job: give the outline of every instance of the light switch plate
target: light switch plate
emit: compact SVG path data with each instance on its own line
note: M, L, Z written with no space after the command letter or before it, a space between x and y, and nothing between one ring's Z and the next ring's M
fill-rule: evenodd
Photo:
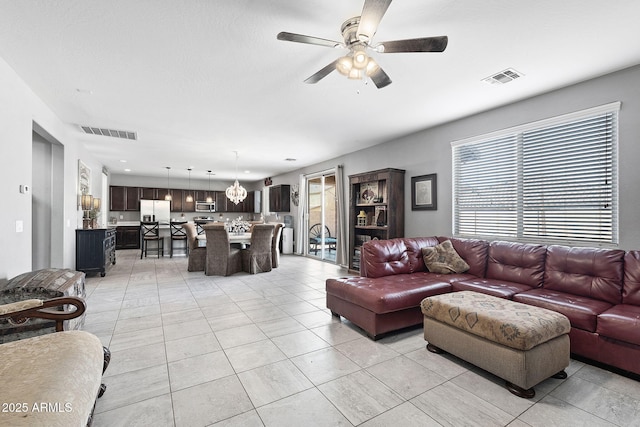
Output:
M23 221L21 220L16 220L16 232L19 233L23 232Z

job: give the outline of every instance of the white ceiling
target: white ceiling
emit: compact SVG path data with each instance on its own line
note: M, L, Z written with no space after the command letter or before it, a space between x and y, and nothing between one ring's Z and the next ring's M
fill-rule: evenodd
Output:
M209 168L222 180L235 177L235 149L239 154L240 180L259 180L387 141L396 137L640 63L640 0L519 0L397 0L390 5L373 42L419 37L447 35L450 43L444 53L373 54L394 83L378 91L371 82L351 81L335 72L313 86L302 81L341 55L341 50L276 40L277 32L286 31L340 41L341 22L360 13L364 0L0 0L0 55L64 122L77 129L79 139L112 173L121 174L126 167L135 175L166 176L166 166L172 167L172 176L187 176L187 167L194 167L193 178L205 178ZM78 124L138 132L138 141L82 134ZM523 73L524 77L504 85L489 85L481 80L508 67Z

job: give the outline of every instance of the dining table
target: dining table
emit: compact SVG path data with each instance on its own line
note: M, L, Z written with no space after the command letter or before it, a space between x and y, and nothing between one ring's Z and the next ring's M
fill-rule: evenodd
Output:
M236 243L244 245L249 245L251 242L251 233L249 232L238 233L232 232L228 232L230 244ZM206 234L196 236L198 247L206 247Z

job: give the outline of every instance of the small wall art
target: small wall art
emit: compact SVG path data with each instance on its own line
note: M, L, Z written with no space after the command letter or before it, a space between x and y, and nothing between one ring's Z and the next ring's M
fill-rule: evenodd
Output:
M417 176L411 178L411 196L412 210L437 210L437 174L429 174L427 175Z

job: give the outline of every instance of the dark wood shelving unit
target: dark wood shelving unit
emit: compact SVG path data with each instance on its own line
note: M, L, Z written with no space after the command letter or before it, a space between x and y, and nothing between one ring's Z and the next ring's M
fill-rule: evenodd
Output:
M404 190L405 170L389 168L357 174L349 176L350 190L349 213L349 270L353 273L358 273L360 269L360 251L363 243L370 240L384 240L404 236Z

